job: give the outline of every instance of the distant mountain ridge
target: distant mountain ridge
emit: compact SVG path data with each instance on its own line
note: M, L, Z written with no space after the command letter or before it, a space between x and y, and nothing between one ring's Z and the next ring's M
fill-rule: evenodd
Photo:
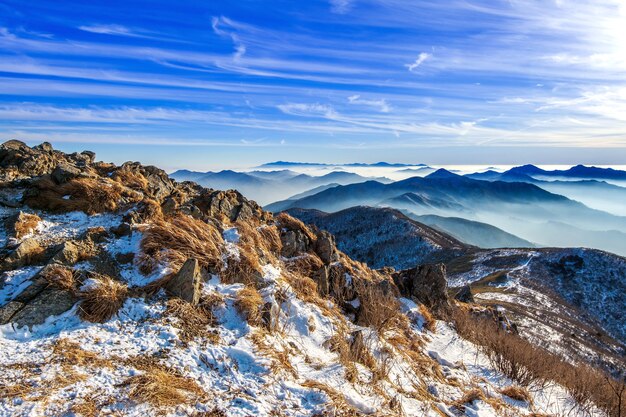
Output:
M344 185L366 181L372 179L351 172L343 171L333 171L321 176L315 176L284 169L286 170L238 172L231 170L225 170L217 172L201 172L185 170L178 170L169 175L178 181L193 181L203 186L215 189L236 189L249 198L264 204L280 199L283 199L308 190L332 184ZM376 181L388 183L389 179L377 176Z
M397 168L406 167L427 167L427 165L418 163L419 164L392 163L384 162L384 161L373 163L353 163L339 164L317 163L301 162L279 161L274 161L276 162L271 162L260 165L259 167L276 167L289 166L312 167L320 166L321 167L339 166L354 167L399 167Z

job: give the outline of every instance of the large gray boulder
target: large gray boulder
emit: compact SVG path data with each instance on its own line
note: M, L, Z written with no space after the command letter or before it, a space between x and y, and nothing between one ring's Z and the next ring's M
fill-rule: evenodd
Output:
M439 315L445 314L452 307L449 300L445 264L424 264L411 269L399 271L393 275L394 281L400 292L403 296L414 299L419 302L425 305L434 312Z

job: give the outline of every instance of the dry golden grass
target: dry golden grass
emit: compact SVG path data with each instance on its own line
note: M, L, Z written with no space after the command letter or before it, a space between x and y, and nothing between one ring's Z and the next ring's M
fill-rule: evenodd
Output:
M98 354L84 350L77 342L64 338L56 340L52 345L53 361L59 363L71 366L109 368L113 366L110 360L101 358Z
M143 229L144 234L141 243L141 252L138 257L141 271L146 274L153 272L159 264L168 263L173 271L179 269L187 259L192 258L197 259L201 268L214 268L221 265L221 248L223 244L223 239L218 229L213 225L186 215L180 215L167 220L158 220Z
M171 407L190 402L206 398L207 394L194 380L183 376L172 370L165 367L153 366L147 366L142 369L142 374L133 376L124 381L121 385L130 387L129 394L130 399L138 403L147 403L157 408L166 407Z
M462 410L463 410L465 404L470 404L477 400L481 400L485 399L484 393L479 389L475 388L465 392L461 398L453 402L453 406L454 405Z
M24 213L20 213L17 220L14 225L15 235L16 238L19 239L29 234L34 232L41 219L38 215L34 214Z
M148 181L143 175L136 171L134 171L127 167L121 167L112 173L111 178L115 181L122 184L127 187L144 192L144 193L148 191Z
M128 287L123 283L112 279L106 276L102 276L97 280L98 284L79 294L82 300L79 306L79 316L83 319L91 322L102 323L111 318L122 306L128 294Z
M95 398L91 394L74 401L70 408L71 412L78 415L85 417L96 417L100 415L100 407L98 403Z
M532 397L526 388L516 385L512 385L501 389L499 392L504 395L510 398L518 401L522 401L531 404L532 402Z
M235 306L239 312L250 325L255 326L262 326L262 310L264 303L264 301L257 289L251 286L246 286L239 291L235 302Z
M75 287L75 283L74 274L72 270L64 266L58 265L54 265L44 269L41 274L41 277L45 279L51 286L68 291L74 291Z
M239 258L231 257L226 260L226 264L220 273L220 278L221 282L229 284L238 283L242 283L248 285L256 285L262 276L262 270L258 255L250 248L240 248Z
M403 325L404 319L404 315L401 313L397 297L389 291L385 292L380 284L367 280L357 278L353 278L353 284L360 302L357 324L370 327L378 331L382 336L386 331L397 329Z
M210 332L209 327L215 325L215 318L213 314L213 308L222 303L223 299L218 293L211 296L204 296L198 305L194 306L189 303L178 298L173 298L167 301L167 306L166 315L174 317L178 319L172 324L180 330L180 338L185 344L198 337L203 337L208 339L215 343L219 342L219 335L215 332Z
M298 230L302 232L314 243L317 239L316 235L301 221L287 214L287 213L282 212L274 217L279 227L289 230L296 231Z
M57 184L48 176L40 178L35 185L38 193L26 196L24 202L31 207L56 212L82 211L91 214L117 210L122 197L130 202L136 202L142 199L140 194L117 183L107 178L94 179L86 178L73 179L63 184Z
M289 259L285 260L285 266L289 271L304 277L311 277L318 271L322 268L324 264L319 257L315 254L306 253L301 256L296 257Z
M423 304L420 304L419 309L420 313L422 316L424 320L424 327L429 331L434 333L436 330L436 321L433 316L429 309Z

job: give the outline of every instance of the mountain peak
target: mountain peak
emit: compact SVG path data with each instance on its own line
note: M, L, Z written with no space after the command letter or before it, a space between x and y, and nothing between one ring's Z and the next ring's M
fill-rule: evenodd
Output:
M439 168L441 169L438 169L434 172L426 176L425 178L432 179L443 179L456 178L460 178L462 177L457 174L456 174L443 168Z

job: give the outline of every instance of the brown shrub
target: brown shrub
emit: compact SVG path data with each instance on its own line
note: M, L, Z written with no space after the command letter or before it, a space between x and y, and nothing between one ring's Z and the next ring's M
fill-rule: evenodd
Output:
M235 306L239 312L251 326L258 326L262 325L262 308L264 304L264 301L257 289L251 286L246 286L237 293L237 298L235 302Z
M158 220L143 229L144 234L141 243L141 252L139 256L139 264L141 272L148 274L154 271L159 264L167 263L173 271L179 269L188 258L196 258L201 268L213 268L221 264L221 247L223 243L222 236L215 226L187 215L179 215L167 220Z
M528 390L520 386L514 385L513 385L500 389L500 393L510 398L518 401L522 401L528 403L532 403L532 398Z
M63 290L72 291L74 290L75 283L74 274L72 270L66 267L59 265L54 265L44 269L41 273L41 277L45 279L48 283L50 285Z
M556 355L536 346L516 335L507 332L493 319L473 317L469 311L458 309L453 313L454 325L461 336L479 346L496 369L525 387L534 382L541 384L552 381L562 386L569 392L580 407L588 408L594 405L612 416L626 416L626 387L623 381L619 381L600 370L586 365L579 365L568 363Z
M109 179L77 178L63 184L57 184L49 177L42 177L35 185L37 191L26 196L24 202L31 207L56 212L82 211L89 214L93 214L117 210L119 202L123 199L129 202L136 202L141 199L141 195L134 191L124 187Z
M79 306L79 316L83 319L91 322L102 323L111 318L122 306L128 294L128 287L123 283L112 279L106 276L101 276L98 280L97 284L87 290L80 293L82 300Z
M470 404L477 400L482 400L485 398L483 392L476 388L470 390L465 392L461 398L455 401L454 400L454 404L457 408L464 409L464 404Z
M130 387L129 396L131 399L139 403L148 403L155 407L171 407L186 403L193 400L201 399L206 396L205 392L194 380L180 375L176 372L165 367L153 366L148 366L142 368L143 374L133 376L124 381L122 385Z
M23 213L21 211L14 225L15 236L18 240L24 236L34 232L41 219L38 215L35 214Z

